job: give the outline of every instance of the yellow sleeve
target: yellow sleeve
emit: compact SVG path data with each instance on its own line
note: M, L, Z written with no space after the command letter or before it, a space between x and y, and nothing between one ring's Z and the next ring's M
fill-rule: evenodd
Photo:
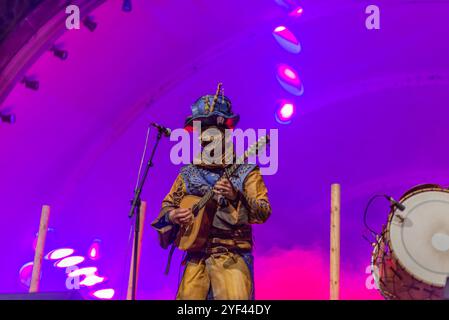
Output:
M248 210L248 222L252 224L260 224L265 222L270 216L272 211L268 197L268 191L265 184L259 169L257 168L247 175L243 188L243 192L239 206L242 205Z
M166 214L171 210L178 207L182 199L186 195L186 190L184 182L181 176L179 174L172 186L170 191L163 200L160 212L156 219L151 223L152 227L157 231L159 235L159 239L161 247L165 249L175 240L178 229L178 226L171 224L166 217Z

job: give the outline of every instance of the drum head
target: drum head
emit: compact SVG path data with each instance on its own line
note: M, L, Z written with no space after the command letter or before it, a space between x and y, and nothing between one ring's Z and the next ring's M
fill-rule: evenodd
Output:
M405 197L402 202L406 208L403 212L396 210L391 214L389 224L389 235L392 252L396 257L401 265L412 275L417 279L433 286L443 287L449 274L449 191L442 189L430 189L418 191Z

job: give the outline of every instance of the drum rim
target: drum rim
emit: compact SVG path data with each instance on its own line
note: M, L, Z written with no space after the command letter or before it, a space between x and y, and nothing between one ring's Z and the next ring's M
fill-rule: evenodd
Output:
M397 262L404 270L408 272L410 276L418 281L423 282L423 283L436 288L444 288L444 285L440 286L423 279L411 272L400 260L393 249L390 240L390 226L395 212L399 209L392 208L390 211L387 224L385 228L384 237L386 237L387 242L389 245L390 252ZM400 203L402 203L413 196L421 193L433 191L437 191L447 193L449 193L449 189L446 189L436 184L424 184L422 185L418 185L406 192L400 199Z
M445 188L440 185L436 184L432 184L428 183L430 184L420 184L415 186L411 188L407 191L401 196L399 201L401 202L404 201L414 195L419 193L433 189L437 189L448 190L449 192L449 189Z
M372 275L380 293L384 298L389 300L394 299L398 299L397 295L393 293L390 292L382 282L380 275L376 281L375 269L374 268L375 266L378 270L379 269L376 262L381 257L379 256L381 253L380 248L381 244L387 245L386 244L387 238L386 240L383 234L379 239L377 239L375 244L374 245L371 261Z

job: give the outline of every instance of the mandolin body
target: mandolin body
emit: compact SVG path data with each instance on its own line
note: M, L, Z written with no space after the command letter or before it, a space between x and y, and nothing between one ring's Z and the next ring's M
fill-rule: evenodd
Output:
M192 252L201 250L205 247L210 229L217 207L213 200L211 200L202 208L197 212L193 211L194 217L190 225L180 227L176 240L176 245L179 249ZM192 195L186 195L181 201L180 208L186 209L190 208L191 210L201 199L201 197Z

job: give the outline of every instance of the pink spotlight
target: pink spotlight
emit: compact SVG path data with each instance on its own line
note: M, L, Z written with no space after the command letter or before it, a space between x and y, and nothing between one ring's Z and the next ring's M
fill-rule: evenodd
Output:
M291 84L296 85L300 84L299 76L297 72L291 67L287 65L283 64L278 67L278 77L282 80L286 81Z
M276 113L276 119L279 123L286 124L290 123L291 119L293 116L295 112L295 107L293 103L289 102L283 102L278 109Z
M55 266L61 268L65 268L77 265L83 262L86 259L82 256L71 256L58 261L58 262L55 263Z
M294 110L294 108L293 104L289 103L287 103L283 105L280 110L280 114L283 119L290 119L293 114Z
M95 247L91 249L89 254L90 258L95 259L97 256L97 250Z
M98 267L84 267L86 268L82 268L75 270L68 274L68 277L77 277L83 275L88 276L96 273L98 269L96 268Z
M32 271L34 263L32 262L28 262L21 267L19 271L19 276L21 283L27 287L31 286L30 285L32 273Z
M291 11L289 15L293 17L299 17L303 14L304 10L302 7L299 7L295 9L296 10Z
M292 53L299 53L301 50L301 46L295 35L288 29L284 26L279 26L274 29L273 34L274 37L277 42L286 50Z
M103 289L95 291L92 295L100 299L111 299L113 298L115 293L114 289L110 288L108 289Z
M277 78L279 82L284 89L290 93L294 95L299 96L303 94L304 90L302 83L296 70L289 66L284 64L278 66L277 73Z
M100 240L96 239L89 248L88 253L89 258L93 260L98 260L100 257Z
M59 248L61 249L57 249L53 250L46 255L45 258L45 259L50 260L58 260L64 258L73 254L74 253L74 249L68 248Z
M295 72L292 69L286 68L285 67L284 72L285 76L290 79L294 80L297 79L297 76Z
M100 277L94 274L90 274L92 275L85 276L87 277L81 281L80 284L81 285L90 287L102 282L106 280L105 279L104 277Z

